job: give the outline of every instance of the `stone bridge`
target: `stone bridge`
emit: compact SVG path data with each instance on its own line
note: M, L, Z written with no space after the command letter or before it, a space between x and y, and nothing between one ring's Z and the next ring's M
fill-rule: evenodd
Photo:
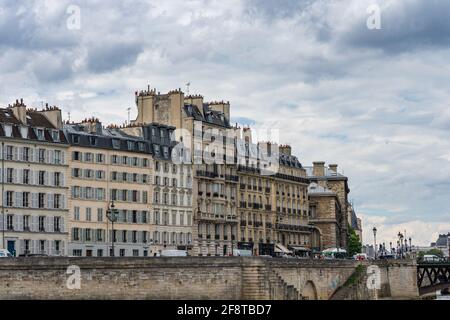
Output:
M200 299L204 300L211 299L247 300L260 299L355 299L400 298L413 299L418 298L417 269L415 262L397 261L377 262L377 289L368 289L367 282L369 275L366 271L369 266L367 262L336 260L319 261L315 260L274 259L259 257L212 257L106 258L73 258L35 257L30 258L0 259L0 299ZM70 273L74 270L80 270L80 289L67 285L77 275Z

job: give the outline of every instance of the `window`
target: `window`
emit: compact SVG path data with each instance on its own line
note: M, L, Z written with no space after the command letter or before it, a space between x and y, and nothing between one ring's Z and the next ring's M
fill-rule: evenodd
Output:
M6 138L7 137L11 137L12 135L12 125L8 124L4 124L4 129Z
M39 172L38 176L39 174L38 183L40 185L45 185L45 171L39 171Z
M103 163L104 161L104 155L102 154L97 154L96 157L96 162L99 163Z
M103 250L102 249L98 249L97 251L97 255L98 257L102 257L103 255Z
M6 151L6 159L9 160L13 160L13 156L14 148L13 146L7 146Z
M42 129L37 129L37 137L39 140L43 140L44 138L44 130Z
M138 223L137 215L137 211L135 210L133 210L132 213L132 223Z
M97 208L97 220L98 222L102 222L103 220L103 209L101 208Z
M40 208L44 208L45 206L45 194L43 193L39 193L38 196L38 207Z
M7 180L6 178L7 183L13 183L13 174L14 170L11 168L7 168Z
M40 240L39 243L40 252L43 253L45 252L45 240Z
M160 169L160 164L157 160L155 163L155 171L159 171Z
M73 135L72 138L72 142L75 144L79 144L79 136L77 135Z
M13 217L15 216L8 214L7 217L7 230L11 231L14 230L13 221Z
M38 152L38 159L39 163L45 163L45 157L46 159L45 155L46 151L45 153L45 149L39 149Z
M62 162L62 154L60 150L55 150L54 153L54 163L57 164L61 164Z
M92 241L91 233L91 229L85 229L85 240L88 241Z
M101 229L97 229L96 232L96 241L102 242L103 240L103 230Z
M7 191L6 197L7 195L6 202L6 206L11 207L13 206L13 192L11 191Z
M59 172L55 172L54 175L54 186L60 187L61 185L61 173Z
M61 230L61 217L56 217L55 215L54 220L54 232L60 232Z
M23 219L23 230L25 231L29 231L30 229L30 216L28 215L24 215L22 219Z
M77 257L81 257L82 255L82 250L80 249L75 249L72 251L72 255Z
M116 149L120 149L120 140L118 139L113 139L112 142L113 148Z
M120 249L119 254L122 258L123 257L125 256L125 249Z
M73 151L72 154L72 160L75 161L81 161L82 154L78 151Z
M30 161L30 148L28 147L24 147L22 150L22 160L27 162Z
M61 249L60 243L62 242L60 240L56 240L54 241L55 247L56 254L57 253L59 253Z
M62 208L61 195L59 194L54 194L53 200L54 198L53 207L55 209L60 209Z
M23 179L22 180L23 184L29 184L30 180L29 182L30 170L28 169L24 169L23 172L23 177L22 177Z
M45 232L45 217L43 216L39 216L39 231L41 232Z
M80 219L80 208L78 207L74 207L74 219L75 221L79 221Z
M73 228L72 231L72 237L73 241L79 241L80 239L80 229L78 228Z
M59 140L59 131L53 130L52 133L52 138L54 142L59 142L60 138Z
M86 208L86 221L91 221L92 219L91 208Z
M84 161L87 162L92 162L93 158L92 157L92 153L85 153L84 156Z
M29 207L30 203L29 204L30 194L29 192L23 192L22 195L22 206L25 207Z

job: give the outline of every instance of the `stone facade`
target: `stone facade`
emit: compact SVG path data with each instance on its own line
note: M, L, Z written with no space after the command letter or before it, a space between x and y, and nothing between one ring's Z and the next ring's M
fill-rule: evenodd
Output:
M68 183L68 145L62 130L61 111L55 107L47 107L43 110L28 109L22 101L17 101L14 105L4 109L0 109L0 155L1 163L0 178L2 182L2 209L0 219L0 225L1 235L0 248L6 248L15 256L30 254L65 255L67 251L67 233L68 211L67 205Z
M348 278L355 273L356 267L361 264L367 267L367 263L352 261L283 260L257 257L191 257L185 258L27 258L20 260L0 259L0 299L136 299L255 300L315 299L322 300L329 299L343 288ZM384 298L395 298L414 299L418 298L417 277L416 265L410 261L378 263L380 272L380 289L372 296L367 287L362 285L359 296L350 291L340 298L344 299L350 295L361 299ZM69 289L67 284L73 274L74 266L80 269L80 289Z

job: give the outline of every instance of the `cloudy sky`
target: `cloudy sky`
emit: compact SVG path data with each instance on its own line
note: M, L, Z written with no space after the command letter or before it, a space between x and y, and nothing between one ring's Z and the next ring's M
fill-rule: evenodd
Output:
M450 2L442 0L316 0L230 0L226 1L176 0L167 1L43 0L2 0L0 6L0 104L4 106L22 97L29 106L39 107L45 102L62 107L66 119L70 111L72 120L80 120L91 115L99 117L106 123L123 123L127 118L127 108L132 106L132 118L136 115L134 104L134 91L150 85L163 93L175 88L185 89L185 83L191 81L190 92L203 94L206 100L230 100L232 107L232 117L235 122L281 128L281 142L290 143L304 166L316 160L339 164L340 171L349 177L352 199L363 222L365 242L372 243L371 228L377 226L382 241L391 242L400 229L413 237L414 244L427 245L441 233L450 231ZM366 10L376 3L381 10L381 29L369 29L366 24L373 11Z

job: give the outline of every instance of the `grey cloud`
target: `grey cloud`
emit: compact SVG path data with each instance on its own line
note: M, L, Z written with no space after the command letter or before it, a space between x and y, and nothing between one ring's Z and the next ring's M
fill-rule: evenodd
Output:
M128 43L124 42L111 42L103 40L100 43L92 45L88 50L87 66L90 71L102 73L105 72L113 71L124 66L135 63L136 59L143 49L140 43L136 42L132 42Z
M450 47L450 2L438 0L430 0L426 1L416 0L398 2L387 8L381 12L381 30L369 30L366 25L366 20L368 15L359 19L348 29L348 33L342 35L338 40L344 46L348 45L356 47L364 47L376 49L380 49L388 53L394 53L407 52L411 50L431 48Z

